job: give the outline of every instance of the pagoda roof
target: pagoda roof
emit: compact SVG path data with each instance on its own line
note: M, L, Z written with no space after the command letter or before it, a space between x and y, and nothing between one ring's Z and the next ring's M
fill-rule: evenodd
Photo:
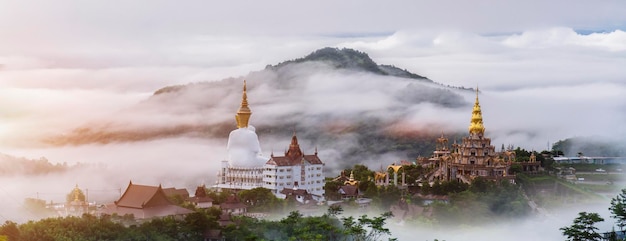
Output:
M151 186L134 184L130 182L123 195L116 201L112 204L107 205L103 211L103 213L111 214L116 213L120 215L132 214L136 218L141 219L145 219L175 215L183 215L193 213L193 211L174 205L168 200L166 195L161 186Z
M296 135L294 134L288 150L286 151L284 156L275 156L272 154L271 158L265 163L278 166L293 166L302 164L303 160L311 164L324 164L319 158L316 150L316 153L312 155L304 155L300 148Z

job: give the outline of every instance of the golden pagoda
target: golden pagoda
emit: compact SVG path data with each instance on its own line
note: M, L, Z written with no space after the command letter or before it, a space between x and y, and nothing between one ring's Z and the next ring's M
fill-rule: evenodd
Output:
M507 152L496 152L490 138L485 137L485 127L483 121L482 112L479 100L479 91L477 87L475 102L472 109L472 113L469 128L469 136L462 138L461 144L453 144L451 149L447 148L448 144L447 140L443 136L437 139L437 147L429 161L437 162L436 168L431 175L428 176L429 182L435 179L446 180L458 180L469 183L476 177L481 177L492 180L497 180L506 179L513 182L515 177L507 174L511 164L512 163L503 161L503 157Z
M482 112L481 109L478 96L479 92L478 87L476 90L476 97L472 112L472 115L469 127L469 131L470 135L476 135L483 136L484 134L485 128L483 124Z

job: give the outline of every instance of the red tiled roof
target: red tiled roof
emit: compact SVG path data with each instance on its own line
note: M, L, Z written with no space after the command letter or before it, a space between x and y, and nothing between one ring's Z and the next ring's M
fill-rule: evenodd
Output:
M168 200L161 186L155 187L153 186L137 185L130 182L129 185L123 195L113 204L106 205L105 209L102 212L106 214L116 214L121 215L132 214L135 218L142 219L147 219L157 217L161 217L173 215L183 215L193 213L193 211L174 205Z
M281 190L281 194L290 195L296 195L303 196L308 194L308 192L304 189L295 189L297 190L291 189L286 188Z
M356 186L348 185L344 185L346 186L341 186L340 189L341 190L343 191L344 195L351 196L356 196L358 193L358 187Z
M156 187L153 186L137 185L130 182L129 185L123 195L115 203L118 207L139 208L158 206L167 205L173 205L167 198L165 194L160 186Z
M200 203L213 202L214 200L212 198L208 197L193 197L189 199L191 201L196 203Z
M203 186L198 186L196 189L194 196L197 197L205 197L207 196L206 189L205 185L201 185Z
M173 187L171 188L166 188L162 189L166 196L170 196L179 195L184 198L188 198L189 197L189 193L186 188L178 189L177 189Z
M220 208L223 209L230 209L245 208L248 206L239 201L239 200L235 195L231 195L225 202L220 205Z

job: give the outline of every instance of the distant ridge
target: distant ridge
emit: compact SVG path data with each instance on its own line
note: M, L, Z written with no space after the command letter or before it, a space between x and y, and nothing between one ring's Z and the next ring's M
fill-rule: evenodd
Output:
M336 48L327 47L315 51L305 57L282 62L276 65L269 65L265 68L275 70L289 64L298 63L318 61L325 62L338 69L348 69L365 71L380 75L385 75L422 80L433 83L433 81L423 76L416 74L410 72L391 65L379 65L371 59L367 53L361 52L353 49L345 48L340 49Z

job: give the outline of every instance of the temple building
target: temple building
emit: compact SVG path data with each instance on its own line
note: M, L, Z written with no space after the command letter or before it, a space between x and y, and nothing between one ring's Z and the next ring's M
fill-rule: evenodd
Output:
M304 190L308 193L312 194L314 199L320 201L323 197L324 193L325 177L323 171L324 163L318 158L317 151L311 155L305 155L300 148L295 132L289 147L284 156L275 156L272 154L270 160L265 164L264 179L264 187L270 189L275 194L279 194L283 189Z
M155 218L159 218L167 216L184 216L190 213L193 213L193 211L174 205L167 197L161 186L150 186L133 184L131 181L122 196L118 200L111 204L107 204L103 210L101 210L101 214L107 214L109 215L116 214L120 216L129 215L133 215L136 220L145 220Z
M485 131L477 89L475 102L469 127L469 136L463 138L460 144L453 143L452 148L448 148L448 141L443 135L437 139L437 145L432 157L427 162L434 163L435 169L428 177L429 181L436 179L449 181L452 180L458 180L469 183L476 177L482 177L487 179L496 180L506 179L514 182L515 176L508 173L515 156L513 151L496 152L494 147L491 143L491 139L485 136Z
M270 189L277 197L284 198L285 194L281 193L282 189L304 190L320 201L323 197L324 191L323 187L325 183L323 170L324 164L317 155L317 151L311 155L305 155L300 148L295 132L289 147L284 156L277 156L263 157L258 137L253 126L249 125L249 119L252 113L248 105L246 89L246 84L244 80L242 103L236 115L237 129L230 132L227 146L228 152L228 160L223 160L218 176L218 180L215 186L222 190L248 190L259 187Z

